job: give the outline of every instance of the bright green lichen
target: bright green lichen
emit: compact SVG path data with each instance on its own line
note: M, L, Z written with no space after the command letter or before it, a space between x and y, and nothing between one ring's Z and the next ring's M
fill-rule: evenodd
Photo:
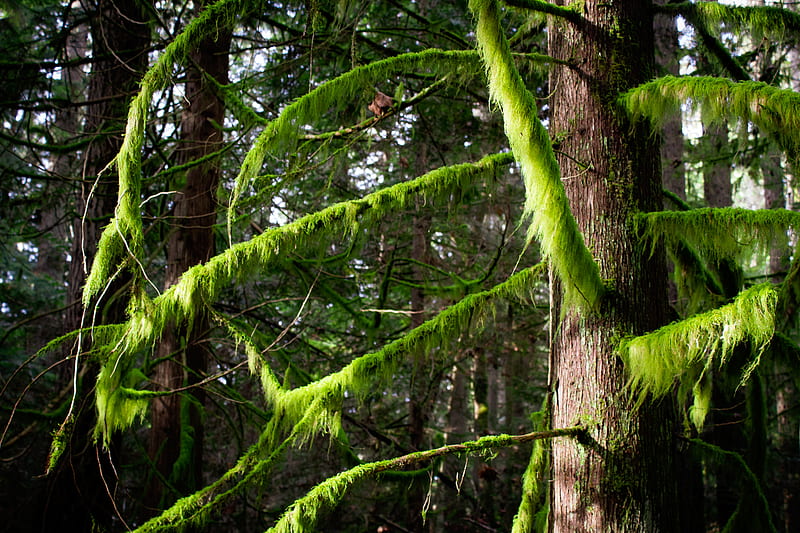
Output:
M719 28L724 24L727 29L743 31L751 35L755 42L765 36L780 40L800 33L800 14L785 8L773 6L733 6L715 2L685 2L678 4L667 3L656 7L659 11L682 16L692 23L699 21L709 28Z
M267 124L244 159L231 196L228 219L229 228L232 221L238 199L245 187L253 181L261 170L267 153L276 154L293 149L298 139L298 132L303 125L319 117L342 103L368 99L374 96L374 86L389 77L398 73L428 71L439 77L448 75L448 83L460 83L477 73L475 52L469 51L445 51L431 49L420 52L403 54L355 68L321 85L285 108L276 119Z
M725 365L735 348L746 342L750 345L753 355L751 362L745 369L741 377L742 382L746 381L760 359L761 354L775 334L778 290L773 284L765 283L751 288L741 293L732 303L663 327L648 334L624 340L619 347L619 352L625 363L629 376L631 390L637 392L642 402L649 395L660 397L670 392L677 381L679 385L679 395L686 399L691 392L695 402L691 415L694 426L701 427L708 411L712 371Z
M591 309L595 307L604 289L598 267L586 246L572 214L560 178L560 173L547 132L538 117L536 104L514 65L507 41L501 32L496 2L489 0L472 0L469 7L477 18L476 33L478 45L487 73L491 98L502 110L506 136L522 172L526 189L524 216L529 221L528 239L538 238L545 255L551 262L564 287L566 307L576 305Z
M149 105L156 91L170 84L174 65L182 63L190 51L200 40L213 33L221 26L231 24L236 17L257 9L257 3L240 0L220 0L207 6L166 48L142 79L140 91L131 102L122 146L114 161L118 172L118 202L112 221L103 231L95 260L83 292L83 300L86 306L101 291L126 255L136 259L143 256L143 231L140 211L141 197L141 153ZM133 267L134 280L137 284L142 277L140 271Z
M788 230L797 231L800 227L800 213L782 209L752 210L737 208L703 208L686 211L665 211L639 214L635 219L636 227L653 248L663 245L670 249L678 249L681 243L688 243L705 258L714 260L741 257L744 251L768 253L772 244L783 238Z

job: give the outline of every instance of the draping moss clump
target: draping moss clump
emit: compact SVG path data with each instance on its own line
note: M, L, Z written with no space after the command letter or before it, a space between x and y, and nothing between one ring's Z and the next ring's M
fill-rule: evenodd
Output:
M694 399L694 407L691 413L692 423L701 428L710 405L712 371L725 365L736 347L748 342L752 355L751 363L746 366L741 377L743 383L758 363L761 354L770 342L776 331L776 312L779 292L777 286L767 283L752 287L741 293L732 303L663 327L649 334L624 340L620 345L619 352L625 363L629 374L630 388L638 394L641 402L648 396L660 397L670 392L677 382L679 394L684 400L691 395Z
M782 7L768 6L734 6L713 2L686 2L682 3L671 3L655 6L659 11L683 16L691 23L698 21L709 28L719 28L723 24L729 29L743 31L752 35L753 40L758 40L764 37L781 40L787 37L800 33L800 14Z
M526 190L524 217L531 222L528 231L529 240L535 238L540 242L543 253L551 262L564 287L566 307L576 304L587 309L594 308L603 292L603 286L598 267L586 246L570 209L560 177L560 171L552 149L548 134L538 117L536 103L524 83L513 62L508 44L500 29L497 3L490 0L472 0L469 7L477 19L476 34L479 50L486 69L491 98L502 110L506 136L522 172Z
M688 243L704 258L714 260L743 257L743 252L768 253L772 245L784 239L789 230L796 231L800 226L800 213L783 209L753 210L738 208L702 208L688 211L664 211L639 214L634 221L638 229L652 248L663 245L672 250L678 249L682 243Z
M111 223L104 229L95 259L83 293L83 300L86 305L101 292L125 257L135 259L143 256L143 234L140 210L141 198L141 154L149 104L155 92L171 83L173 66L184 62L192 48L205 37L214 33L219 27L232 24L237 16L243 16L258 8L258 4L241 0L220 0L207 6L166 48L142 79L140 91L131 102L122 146L113 162L118 171L118 203ZM134 281L141 280L143 273L133 267Z
M477 73L475 53L471 51L445 51L430 49L420 52L403 54L355 68L321 85L285 108L276 119L267 124L246 156L236 180L229 207L229 225L232 219L237 200L246 186L254 180L262 168L267 153L279 153L293 149L298 139L298 132L303 125L319 117L341 103L362 100L374 96L374 85L397 73L428 71L439 77L449 76L448 83L462 83Z
M800 94L786 89L780 89L761 82L746 81L734 82L724 78L692 76L685 77L665 76L631 89L620 97L620 102L635 116L645 117L660 126L666 118L678 112L682 104L687 103L700 110L704 121L738 120L744 123L751 122L759 127L780 137L786 148L796 150L800 143Z
M469 327L479 327L493 309L496 299L511 299L530 298L534 280L544 272L544 263L513 275L504 282L486 291L470 294L402 337L388 344L379 350L356 358L341 370L302 387L286 391L280 385L271 370L262 364L257 350L248 351L252 368L261 373L263 386L268 399L273 408L273 416L269 424L271 437L277 439L316 406L317 411L313 413L313 422L308 426L309 432L300 438L310 438L315 434L321 432L332 434L338 431L340 423L340 411L345 391L359 398L375 389L376 385L389 380L400 362L414 354L445 346L450 339Z

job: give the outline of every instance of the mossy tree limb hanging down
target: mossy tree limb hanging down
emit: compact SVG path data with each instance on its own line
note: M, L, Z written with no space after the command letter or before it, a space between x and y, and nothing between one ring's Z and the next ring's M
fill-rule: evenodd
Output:
M800 227L800 213L782 209L751 210L739 208L701 208L688 211L665 211L639 214L635 219L635 223L645 242L649 242L653 251L659 246L665 246L669 249L676 249L683 242L689 243L704 257L711 260L734 258L740 258L744 252L767 252L775 241L785 235L787 230L797 231Z
M84 305L89 305L94 297L101 292L112 277L120 264L135 263L143 256L143 233L141 215L141 158L149 105L156 91L167 86L171 80L174 65L183 63L193 48L205 37L214 33L220 25L227 26L232 24L236 18L257 9L259 3L242 0L220 0L210 5L183 30L165 49L156 62L146 73L141 82L141 89L130 104L123 143L113 162L116 166L119 180L118 201L114 217L102 234L97 253L84 288L83 299ZM128 264L136 281L132 305L137 305L144 295L141 285L144 273L134 264Z
M98 377L97 389L98 425L95 432L107 442L114 431L128 427L146 411L149 398L131 394L128 374L133 367L133 354L154 344L161 335L168 322L179 324L191 320L200 309L213 304L220 291L235 280L244 280L259 272L267 265L281 258L281 254L299 248L312 248L326 236L337 237L353 235L361 228L367 228L391 213L402 209L414 198L425 198L432 201L447 199L454 193L481 178L492 176L498 169L512 162L510 153L489 156L474 164L463 164L436 170L409 182L397 184L359 199L340 203L281 227L269 230L246 242L239 243L212 258L205 264L194 267L181 276L180 280L158 297L134 309L121 337L106 346L107 358Z
M228 219L229 229L233 219L238 199L247 185L253 181L261 170L267 153L277 154L292 150L301 137L298 133L303 125L319 117L344 102L363 100L367 101L374 96L374 86L386 78L400 73L428 71L440 78L448 76L448 84L460 84L477 74L479 70L474 51L445 51L431 49L420 52L403 54L355 68L318 87L286 107L276 119L267 124L244 159L231 196Z
M725 365L736 347L748 341L754 356L741 378L742 382L746 381L776 331L776 313L779 289L768 283L755 286L741 293L733 303L661 328L651 333L623 341L618 349L629 371L631 389L639 393L640 403L649 394L655 397L661 397L671 392L677 379L680 384L679 394L685 399L691 394L694 398L694 407L691 414L692 422L700 429L710 406L712 371Z
M669 114L677 113L681 105L687 102L700 109L703 120L709 122L728 120L750 122L773 135L790 158L796 160L800 155L800 94L787 89L780 89L761 82L746 81L738 82L712 77L685 77L665 76L635 87L620 97L620 102L635 117L647 117L654 125L660 125Z
M476 34L478 46L486 69L491 99L501 107L507 139L522 172L526 190L524 217L529 221L528 238L538 240L546 257L550 259L557 274L563 282L566 306L576 305L588 309L594 308L603 292L603 285L597 265L585 244L571 211L561 180L560 170L554 155L548 134L538 117L538 108L514 64L507 41L501 32L497 4L492 0L472 0L469 7L476 17Z

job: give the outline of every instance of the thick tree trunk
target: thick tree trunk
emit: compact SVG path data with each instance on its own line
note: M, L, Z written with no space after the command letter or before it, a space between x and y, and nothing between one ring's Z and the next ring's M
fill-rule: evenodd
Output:
M92 41L92 70L89 81L84 132L93 138L82 157L83 174L78 193L68 278L66 330L75 330L81 326L83 311L80 301L87 270L93 260L101 229L112 216L117 196L117 180L113 171L100 172L113 160L121 144L128 104L147 65L147 49L150 43L150 27L139 0L98 0L87 3ZM67 523L74 531L88 531L95 527L110 528L116 517L109 494L115 493L115 476L108 459L110 453L91 441L92 428L95 423L93 397L83 391L76 404L76 419L68 449L62 457L61 465L48 478L47 496L42 502L42 531L50 531ZM120 278L97 305L96 324L116 322L123 318L126 303L115 295L125 282ZM93 361L83 363L81 375L94 375L96 371ZM93 304L86 312L91 318L95 308Z
M170 395L154 400L152 407L149 452L161 477L168 480L179 494L167 494L159 479L153 478L146 495L146 504L152 508L159 508L178 496L192 492L201 486L203 441L202 406L204 399L201 387L187 391L192 398ZM181 128L182 134L178 162L184 164L199 160L220 150L223 143L224 104L208 77L221 84L228 84L228 56L231 40L231 31L221 27L216 34L204 40L190 56L186 85L186 98L188 105L183 114ZM167 267L165 287L177 282L182 274L194 265L207 261L214 253L214 227L217 211L217 190L221 174L218 158L212 157L188 169L174 201L173 226L167 242ZM157 357L165 359L155 369L154 382L165 391L197 383L206 373L208 362L207 348L202 341L209 325L205 311L199 308L193 322L169 329L159 344Z
M664 324L667 310L665 265L663 259L640 246L632 233L631 218L636 212L660 208L661 186L658 139L639 127L632 128L615 104L614 96L632 85L646 81L653 73L653 19L646 2L631 0L610 3L587 0L582 9L584 20L574 23L554 19L549 30L549 54L575 65L555 70L551 81L552 97L551 135L561 139L559 164L573 213L611 289L595 313L567 310L559 324L559 310L555 311L552 353L553 428L585 423L589 434L584 441L558 440L553 443L550 529L556 532L632 532L679 531L674 456L674 412L670 399L637 407L631 402L622 365L613 348L621 336L646 332Z

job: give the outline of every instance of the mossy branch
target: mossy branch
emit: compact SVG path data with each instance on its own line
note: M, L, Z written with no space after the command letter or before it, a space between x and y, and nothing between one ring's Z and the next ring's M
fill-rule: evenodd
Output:
M754 357L744 370L740 381L745 382L759 362L761 354L775 334L778 290L773 284L765 283L753 287L743 292L731 303L711 311L668 325L648 334L623 340L618 349L629 375L629 388L633 393L638 394L640 403L649 395L658 398L670 392L677 381L679 385L679 395L685 399L692 393L695 403L690 417L697 428L701 427L709 408L711 389L710 377L714 369L725 365L736 347L746 342L750 345Z
M492 0L472 0L469 7L477 18L476 33L479 51L486 67L491 99L499 105L503 114L505 131L515 158L520 165L526 189L524 218L531 221L528 231L529 241L535 237L540 241L544 254L551 262L556 273L563 282L565 294L565 307L576 305L589 309L594 309L604 289L598 267L586 246L572 213L561 181L560 171L546 130L538 118L536 102L526 87L513 62L508 43L501 31L497 3Z
M709 77L685 77L665 76L631 89L620 97L620 102L635 117L641 116L649 119L657 126L662 125L664 120L679 111L681 105L687 102L700 109L703 120L708 123L726 119L752 123L775 136L791 157L796 157L800 148L800 94L787 89L780 89L761 82L746 81L736 82L721 78Z
M117 339L105 344L106 358L97 381L98 425L95 432L106 440L114 430L127 427L144 414L148 399L124 390L133 386L124 382L132 367L131 354L156 342L168 322L179 323L191 320L197 311L213 302L221 289L237 279L244 279L296 249L313 246L327 236L352 234L381 220L387 215L403 208L416 198L438 199L445 198L483 177L489 176L512 161L511 154L497 154L483 158L477 163L440 168L414 180L397 184L355 200L339 203L286 225L266 231L247 242L239 243L213 258L203 265L196 265L183 274L179 281L154 300L139 301Z
M295 501L277 523L267 533L298 533L313 530L324 512L331 510L339 502L350 487L357 482L370 476L375 476L387 471L401 469L447 455L484 453L496 449L539 440L579 435L586 430L582 427L577 426L546 431L534 432L522 435L500 435L483 437L475 441L443 446L439 448L409 454L395 458L361 465L329 478L315 487L304 497Z
M544 272L545 263L541 263L516 274L491 289L465 296L461 300L400 338L388 344L378 351L366 354L355 359L341 370L310 384L285 392L269 368L264 368L262 372L262 384L275 413L270 425L276 438L302 416L306 416L311 405L317 402L319 410L315 417L314 427L308 437L317 432L333 433L339 425L339 412L346 391L357 397L361 397L374 389L377 381L385 380L392 376L398 364L407 356L434 347L440 347L471 325L480 324L489 312L494 311L494 302L498 299L529 298L536 279ZM253 366L257 370L262 367L257 361Z
M183 63L193 47L204 38L216 32L220 26L230 26L237 16L242 16L258 8L258 3L241 0L219 0L206 7L166 48L142 79L141 88L130 104L123 143L113 162L118 170L118 201L112 221L103 231L95 259L83 291L83 303L88 306L94 297L101 292L127 254L137 257L143 256L143 233L140 209L142 147L149 106L155 92L170 83L174 65ZM133 268L134 280L140 279L139 272Z
M463 79L477 75L475 52L471 51L445 51L430 49L420 52L403 54L355 68L321 85L286 107L277 118L267 125L246 155L235 183L230 202L228 224L232 223L235 206L245 187L252 182L261 170L267 153L292 149L299 138L298 132L302 126L343 103L373 98L375 84L391 75L416 71L429 71L438 76L450 75L449 83L463 83Z
M714 260L740 257L744 251L757 251L768 252L772 244L785 237L787 229L797 231L800 227L800 213L782 209L751 210L739 208L702 208L686 211L665 211L638 214L634 219L637 229L645 242L649 242L653 248L662 245L673 251L688 243L707 259Z
M574 8L582 3L575 3L568 7L563 7L541 0L503 0L503 3L511 7L530 10L563 18L574 22L580 20L582 15Z
M785 8L770 6L734 6L713 2L684 2L682 3L667 3L663 5L653 6L660 12L673 15L680 15L691 22L698 21L708 27L717 28L724 24L732 30L738 30L753 35L753 39L757 40L765 36L777 40L782 40L796 36L800 33L800 14Z

